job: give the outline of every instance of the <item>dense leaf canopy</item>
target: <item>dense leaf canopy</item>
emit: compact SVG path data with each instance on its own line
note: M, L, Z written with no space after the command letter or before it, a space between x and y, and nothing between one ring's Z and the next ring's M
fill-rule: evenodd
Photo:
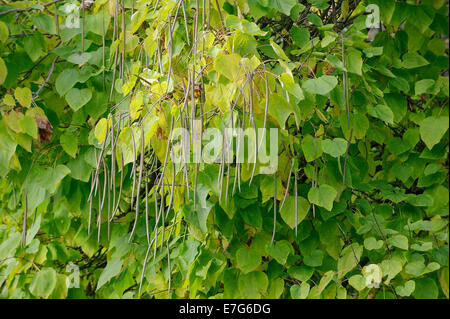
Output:
M449 92L448 1L440 0L124 0L4 1L0 5L0 298L449 298L448 216L449 212L448 156L449 146ZM243 156L245 162L225 161L224 140L208 140L207 127L225 133L228 127L248 128L257 137ZM177 128L185 128L193 137L219 151L208 161L177 162L172 155L181 149L173 138ZM276 171L271 171L257 155L268 150L269 132L277 132ZM188 158L196 152L191 146Z

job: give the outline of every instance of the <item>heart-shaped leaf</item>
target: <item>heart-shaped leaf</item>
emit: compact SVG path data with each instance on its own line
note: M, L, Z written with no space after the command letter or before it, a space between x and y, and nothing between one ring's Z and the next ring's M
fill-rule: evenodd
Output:
M14 95L17 100L22 106L27 107L27 108L31 106L32 99L32 95L31 90L27 87L23 88L16 88Z
M336 86L338 82L336 78L337 77L325 75L315 79L310 79L306 80L303 84L303 88L307 91L313 94L326 95Z
M67 93L65 97L70 107L75 111L79 110L82 107L88 103L92 96L92 91L88 88L83 89L71 88Z
M295 205L295 196L288 196L280 212L280 214L285 223L292 229L303 221L307 214L310 208L309 202L304 198L300 196L297 196L297 212Z
M248 247L241 247L236 253L236 257L238 266L241 270L245 274L255 270L261 263L261 257L255 250L247 248Z
M334 188L328 185L324 184L323 184L318 187L311 188L308 194L308 198L310 202L326 209L330 212L333 208L333 204L335 197L336 199L337 192Z
M60 73L56 79L55 84L56 91L57 91L60 96L64 96L69 90L73 88L73 86L77 83L78 79L78 71L74 69L65 69Z
M395 288L397 294L402 297L407 297L411 295L414 292L415 288L415 281L411 280L409 280L402 286L400 285Z
M437 117L433 116L425 119L421 122L420 127L420 135L422 139L430 151L434 145L438 144L448 129L449 127L449 117L445 116Z

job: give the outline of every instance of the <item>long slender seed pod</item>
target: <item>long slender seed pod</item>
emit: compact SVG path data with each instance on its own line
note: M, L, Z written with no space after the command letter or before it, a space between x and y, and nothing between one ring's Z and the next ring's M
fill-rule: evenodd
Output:
M219 172L219 200L220 202L222 198L223 188L223 179L225 167L225 164L224 151L223 151L222 152L221 161ZM222 140L222 151L223 150L224 147L224 139L225 135L223 135Z
M160 215L158 207L158 194L155 188L154 194L155 210L155 214L156 218L154 230L154 238L155 244L154 255L153 259L155 260L156 257L157 245L158 226L159 220Z
M111 103L113 95L115 86L115 82L117 69L118 51L118 47L117 46L115 52L114 56L113 71L113 75L111 87L110 92L109 100Z
M107 235L109 240L110 238L110 225L111 207L111 180L109 177L108 182L108 186L109 190L107 193L108 200L107 205ZM106 165L106 162L105 163Z
M153 16L156 11L159 4L159 0L157 0L155 5L154 10L152 14Z
M239 159L239 133L237 134L236 151L236 159L235 170L235 174L234 178L233 185L232 195L236 194L235 193L237 182L237 178L238 174L237 170ZM232 122L231 121L232 125L233 133L234 131L233 120ZM233 110L231 110L231 114L233 114ZM239 122L238 123L238 128L239 126ZM238 120L239 121L239 117Z
M112 42L114 43L116 39L117 31L118 33L116 26L117 16L116 11L117 13L117 4L118 6L117 1L119 0L115 0L114 14L113 17L113 31Z
M108 238L109 240L110 232L110 225L112 212L111 211L111 196L112 198L112 206L114 210L115 204L115 157L114 140L115 142L114 135L114 126L115 128L114 120L115 116L111 116L112 125L111 126L111 143L110 141L111 147L111 167L109 183L108 202L108 216L107 220L108 224Z
M91 198L92 192L94 190L94 197L95 195L96 197L99 186L99 171L100 167L98 166L95 170L94 184L92 185L95 189L91 189L91 193L89 197ZM97 149L94 149L94 153L96 162L99 160L97 154ZM99 164L97 165L100 165L100 161Z
M188 73L188 81L184 96L183 105L181 111L182 112L186 113L186 118L188 123L189 123L188 118L189 118L187 109L188 103L188 98L191 91L190 92L191 84L190 70L189 68L187 69ZM182 81L183 85L184 88L184 81ZM189 124L185 126L189 126Z
M148 181L146 176L145 185L145 221L146 229L147 243L150 244L149 224L149 220L148 203L148 198L149 194L148 189Z
M187 200L189 200L190 193L189 188L189 179L188 172L187 163L184 163L184 167L183 167L185 178L186 188L186 192Z
M100 234L101 223L99 223L99 219L101 222L101 192L98 192L98 212L96 224L97 224L98 233L97 237L99 242ZM98 184L100 188L100 186L101 180L99 178Z
M105 199L107 195L108 179L108 169L105 158L103 156L102 160L104 173L104 183L102 199L101 204L100 211L103 211L103 208L105 203ZM101 220L100 221L101 223Z
M235 171L236 169L235 176L235 177L233 185L233 189L232 193L234 196L236 189L238 177L238 171L240 159L240 132L238 129L236 139L236 165ZM238 121L237 126L240 127L240 119L238 116Z
M169 32L170 30L173 37L173 32L175 28L177 18L178 18L179 11L181 7L182 0L179 0L178 2L177 9L176 9L172 25L170 28L170 22L169 25Z
M260 148L265 137L265 133L266 129L268 112L269 104L269 84L266 71L265 73L264 71L265 83L266 94L265 109L264 118L263 133L259 144L259 148ZM265 66L264 64L264 68L265 70Z
M154 242L155 242L155 238L153 238L151 242L148 245L148 246L145 257L142 271L141 276L138 293L139 299L141 295L143 281L147 263L148 261L149 253Z
M166 149L165 158L162 170L162 176L158 183L157 190L159 190L164 183L164 178L165 172L167 165L168 161L168 157L170 150L172 137L174 125L174 119L172 116L171 120L169 137L168 142Z
M115 128L114 120L115 116L112 116L111 135L111 180L110 191L112 191L112 206L114 209L116 199L115 195L116 183L115 179L116 171L115 166L116 168L115 148L114 128Z
M249 74L249 86L250 114L250 118L254 131L255 136L254 147L254 163L251 177L249 183L250 186L252 182L255 175L257 162L258 145L257 144L257 135L256 124L253 115L254 100L253 95L253 72Z
M102 75L103 85L103 89L106 90L106 86L105 69L105 63L106 59L105 57L106 43L105 20L105 16L104 9L102 9Z
M317 185L317 169L316 162L315 162L313 175L312 186L314 189ZM315 204L312 204L313 216L314 219L315 217Z
M211 11L211 0L208 0L208 17L207 28L209 31L210 27L210 23Z
M57 35L60 36L60 30L59 19L57 10L57 6L55 2L54 7L55 20Z
M96 195L97 193L98 181L98 177L97 172L98 166L91 171L94 173L94 177L92 178L91 185L91 189L90 194L88 198L90 201L92 198L92 194ZM98 159L97 150L95 147L94 150L95 162L98 163Z
M240 193L241 191L241 164L239 160L238 165L238 179L237 177L238 185L238 189ZM239 133L239 148L241 147L241 143L244 143L244 138L241 134L240 136L240 130ZM244 154L243 155L244 157Z
M242 131L245 131L246 125L246 107L247 99L246 101L245 96L243 96L243 100L242 113ZM247 82L248 84L248 81Z
M205 53L205 8L205 0L203 0L202 3L202 54L204 57Z
M162 184L162 189L161 194L162 194L160 210L161 220L161 227L162 231L161 242L161 249L162 251L164 241L165 225L165 216L164 212L165 208L165 189L164 180ZM164 175L162 175L161 178L164 179Z
M106 162L103 157L102 159L104 174L104 179L103 192L102 196L99 192L99 197L101 196L101 200L99 199L99 210L97 222L98 231L98 235L97 239L99 243L100 242L101 234L102 214L106 193L108 181L107 169L106 164Z
M196 199L197 195L197 190L198 176L198 172L199 166L196 162L195 166L194 179L193 195L194 199L194 210L196 209L196 205L197 203Z
M206 13L206 8L205 4L206 6L205 0L203 0L202 3L202 32L204 32L205 25Z
M298 223L298 186L297 175L297 171L295 171L294 176L294 188L295 212L295 233L297 237Z
M167 51L169 63L167 78L167 86L165 94L166 93L167 94L169 90L171 77L172 71L172 58L173 34L172 28L171 25L170 16L169 14L168 21L168 46ZM174 22L175 24L176 18L176 17L175 17Z
M229 142L227 145L227 164L228 162L227 169L227 178L226 195L225 200L226 204L228 202L229 182L230 181L231 163L232 159L233 151L234 123L233 111L230 103L230 117L231 131L231 135L229 138Z
M223 27L225 27L225 23L223 18L220 6L218 0L215 0L217 8L221 22Z
M113 75L110 92L109 101L110 103L112 100L112 98L115 85L116 74L117 70L118 50L118 46L116 46L114 54L114 58L112 67L113 69ZM119 5L118 1L120 0L115 0L114 20L113 27L114 27L113 32L113 44L119 37L119 33L118 20L119 16L118 9Z
M224 152L222 151L220 162L219 171L219 173L217 177L217 187L220 188L220 184L222 179L221 176L223 171L224 157ZM224 138L223 137L224 137L222 134L222 149L223 149L224 141L223 143ZM215 160L217 161L217 157Z
M224 145L225 147L223 151L225 155L226 152L227 160L227 177L225 193L225 203L229 202L228 201L229 184L230 178L230 157L231 147L229 143L228 142L228 137L226 134L226 129L224 137L225 141ZM230 139L232 144L232 138L233 136L231 135Z
M27 225L28 211L28 201L27 192L25 189L24 194L24 214L22 230L21 242L21 246L22 248L26 246Z
M191 130L195 131L194 123L195 115L195 92L194 94L195 88L195 66L193 65L192 75L191 98L192 103L191 106ZM194 182L193 192L194 202L194 209L196 209L196 197L197 191L198 169L198 165L199 164L195 163ZM192 134L192 140L193 138L192 144L195 145L194 141L195 137L196 139L195 134ZM195 41L196 43L195 35L194 37L194 48L195 46ZM201 144L201 139L200 142Z
M196 7L194 20L193 39L193 59L192 72L191 76L192 76L191 99L192 104L191 111L191 119L192 123L191 127L194 128L194 121L196 113L195 106L195 95L196 73L197 51L197 41L198 27L199 5L198 0L196 0ZM198 175L199 165L196 160L195 167L194 193L193 195L194 199L194 209L196 209L196 205L197 203L196 199L197 195L197 189ZM201 144L201 137L200 142Z
M95 176L95 180L99 179L98 178L101 162L101 160L105 151L106 147L106 143L108 139L109 135L109 121L107 121L107 123L105 133L105 137L102 143L102 147L101 152L99 158L96 158L96 163ZM89 197L90 199L92 195L95 187L95 192L97 192L98 181L91 186L91 189Z
M184 168L186 180L186 190L187 198L189 201L190 193L190 187L188 167L188 161L186 161L183 166ZM183 154L184 158L185 158L189 156L190 158L190 153L184 146L183 148ZM185 117L186 115L185 122L185 127L188 127L188 115L186 111L185 113ZM190 141L187 141L188 144ZM183 142L187 143L186 142L186 141ZM182 145L185 146L185 144ZM186 154L184 153L185 151L186 153Z
M170 231L168 236L166 240L166 243L168 243L171 237L176 224L179 222L176 221L177 217L177 213L178 213L176 210L173 218L174 222L173 223L170 227Z
M136 227L139 214L139 210L140 198L139 198L142 179L143 166L144 162L144 131L142 125L141 127L141 152L140 157L139 174L137 186L136 197L136 208L135 219L132 230L130 235L129 242L131 242L131 240L134 234ZM133 196L131 200L133 201Z
M91 196L88 200L89 204L89 209L88 226L88 236L90 233L91 224L92 216L92 208L93 200ZM94 172L92 169L91 176L91 186L94 182Z
M348 127L350 130L350 134L349 139L347 145L346 153L344 162L343 177L343 187L345 187L347 166L349 147L350 147L353 133L353 126L350 119L350 114L349 91L349 85L348 74L345 70L343 73L343 83L344 95L346 106L347 123ZM346 67L345 52L344 39L342 34L342 59L344 70Z
M176 163L172 162L172 181L170 197L169 204L167 210L166 217L166 219L168 215L173 203L174 194L175 188L174 190L175 184L175 179L176 175L175 168L176 170L175 164ZM173 150L171 147L171 152L173 155Z
M290 182L290 178L291 178L294 165L294 161L292 160L290 171L287 182L287 185L284 197L279 209L279 211L281 211L283 207L289 191Z
M345 187L346 178L346 174L348 159L349 148L351 143L350 141L351 141L353 133L353 127L350 131L349 141L347 145L345 156L344 164L343 175L343 186Z
M187 42L189 46L190 44L190 38L188 28L187 17L185 9L185 2L184 0L180 0L182 1L182 7L184 18L184 23L186 34Z
M81 32L81 49L83 53L85 50L84 37L85 39L85 7L84 0L81 0L82 12Z
M121 179L119 189L119 191L117 203L113 212L112 217L111 215L111 220L114 218L118 210L120 202L120 200L122 192L124 172L124 162L123 155L122 151L120 152L121 156Z
M239 193L241 191L240 182L240 152L241 142L244 142L240 140L242 139L241 133L242 132L238 131L237 142L237 160L238 158L237 165L237 181ZM238 127L240 127L241 123L240 124L240 119L238 119ZM234 191L233 192L234 194Z
M162 62L161 44L161 40L160 35L158 35L157 42L157 52L158 64L157 64L159 71L161 74L163 73Z
M171 273L170 256L170 251L168 241L166 241L167 251L168 269L168 278L169 276L168 285L168 297L170 300L171 286Z
M122 53L121 72L121 78L123 82L124 80L125 64L126 44L126 34L125 15L125 0L122 0L122 6L121 4L122 14Z
M132 192L130 204L130 209L133 210L134 204L134 197L136 182L136 168L137 154L136 145L133 129L131 134L132 138L133 154L133 161L132 170L130 176L131 177L133 178L132 188Z

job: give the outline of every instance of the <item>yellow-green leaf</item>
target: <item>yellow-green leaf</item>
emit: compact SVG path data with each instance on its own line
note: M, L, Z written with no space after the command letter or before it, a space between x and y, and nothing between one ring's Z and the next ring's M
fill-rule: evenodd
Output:
M14 95L17 100L21 105L25 107L29 107L31 106L32 96L31 90L27 87L21 88L17 87L19 88L16 88Z
M7 26L4 22L0 21L0 42L6 42L9 36L9 30Z
M298 210L296 213L295 204L295 196L288 196L280 212L282 218L289 227L293 229L299 224L303 221L307 214L310 209L310 203L304 198L300 196L297 197L297 206Z
M8 72L8 71L3 59L0 56L0 85L2 85L6 79Z

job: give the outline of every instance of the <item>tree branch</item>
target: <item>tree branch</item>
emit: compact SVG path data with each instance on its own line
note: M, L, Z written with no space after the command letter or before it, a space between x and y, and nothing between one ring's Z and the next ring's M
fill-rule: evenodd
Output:
M0 11L0 16L2 16L10 13L17 12L19 13L29 11L34 9L36 8L15 8L11 9L1 12ZM58 2L62 1L64 0L53 0L52 2L46 3L41 6L46 7L50 5L54 4Z

